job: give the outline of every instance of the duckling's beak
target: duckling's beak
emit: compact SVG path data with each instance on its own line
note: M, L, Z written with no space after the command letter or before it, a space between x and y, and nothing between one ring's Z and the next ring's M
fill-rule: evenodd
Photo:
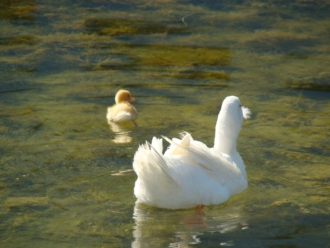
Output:
M130 100L130 102L135 101L135 98L131 97Z

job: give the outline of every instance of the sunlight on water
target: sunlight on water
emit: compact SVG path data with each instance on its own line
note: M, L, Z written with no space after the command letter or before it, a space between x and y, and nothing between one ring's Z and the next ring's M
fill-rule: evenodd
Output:
M0 189L1 243L9 247L192 247L325 247L329 246L329 185L330 67L329 19L330 5L328 1L232 1L96 1L5 1L0 2L0 109ZM169 211L137 204L133 192L136 177L132 169L133 156L139 145L155 136L177 137L184 130L209 146L213 146L215 122L223 100L227 95L236 95L252 112L252 118L245 122L238 140L238 150L246 164L249 183L248 189L219 206L209 206L199 211L191 210ZM137 128L132 123L109 125L106 119L106 108L114 104L114 96L120 88L129 89L136 99L134 105L138 111Z

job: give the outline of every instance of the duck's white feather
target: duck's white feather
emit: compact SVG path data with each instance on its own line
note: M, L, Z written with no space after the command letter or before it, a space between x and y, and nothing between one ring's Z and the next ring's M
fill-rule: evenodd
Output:
M242 106L241 109L242 107L243 116L245 120L249 119L251 114L251 112L249 108Z
M188 208L200 205L210 205L219 204L228 200L231 195L236 194L247 188L247 181L244 164L240 156L236 151L236 141L231 143L235 145L230 154L219 151L217 147L209 148L201 142L193 140L189 133L185 133L181 139L175 139L171 140L163 136L171 145L163 155L163 149L162 140L154 137L151 144L145 143L139 147L134 157L133 166L138 178L135 184L134 192L139 201L148 205L171 209ZM237 97L229 97L234 103L224 101L225 104L233 104L238 106L237 113L231 113L237 116L239 122L243 120L243 109L240 108L240 103Z

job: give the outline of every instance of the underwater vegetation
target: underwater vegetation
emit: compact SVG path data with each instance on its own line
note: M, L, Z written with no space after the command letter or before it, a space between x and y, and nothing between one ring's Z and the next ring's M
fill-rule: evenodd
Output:
M35 44L36 38L35 36L16 36L12 37L1 37L0 40L0 46L7 46L24 45L31 45Z
M99 35L108 35L112 36L129 35L135 35L139 34L146 35L161 33L172 34L180 34L190 29L188 27L183 26L179 27L174 25L175 23L167 25L163 23L158 24L154 22L146 20L133 20L117 19L95 18L88 18L84 20L84 26L85 30L89 33L95 33Z

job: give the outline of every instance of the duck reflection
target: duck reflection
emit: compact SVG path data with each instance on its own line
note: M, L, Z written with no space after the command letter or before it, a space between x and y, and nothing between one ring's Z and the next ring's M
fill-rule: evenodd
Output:
M142 247L188 247L189 245L202 243L202 240L207 240L206 236L218 234L212 237L212 242L216 242L217 244L234 245L231 240L226 240L227 235L224 233L247 229L248 227L246 220L240 216L240 208L226 207L220 206L197 210L193 209L183 210L165 210L146 206L140 203L136 202L134 209L133 219L135 220L135 224L133 232L134 241L132 243L131 247L135 248Z
M110 128L115 134L114 140L113 138L112 140L113 142L119 144L130 143L132 140L132 136L131 138L130 134L134 128L134 127L127 125L123 124L119 124L109 121L108 122Z

